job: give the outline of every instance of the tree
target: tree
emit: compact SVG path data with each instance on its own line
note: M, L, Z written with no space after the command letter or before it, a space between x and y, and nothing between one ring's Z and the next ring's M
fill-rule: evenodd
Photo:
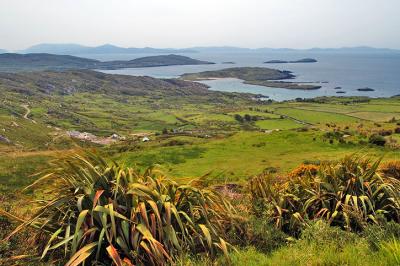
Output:
M237 114L236 113L234 117L235 119L236 120L241 123L243 122L243 117L241 115Z
M248 122L252 120L251 116L249 114L245 114L244 116L244 120L246 120Z

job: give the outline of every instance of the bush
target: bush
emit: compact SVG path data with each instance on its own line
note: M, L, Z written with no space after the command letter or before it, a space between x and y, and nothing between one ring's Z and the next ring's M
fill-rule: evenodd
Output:
M193 254L204 252L212 257L221 250L226 254L229 245L223 240L227 226L232 227L232 215L234 211L231 205L216 192L187 185L179 185L173 181L149 169L142 174L134 169L106 163L102 158L90 154L85 156L76 155L60 162L53 168L53 172L41 178L38 182L50 181L55 183L53 192L54 199L45 202L32 219L20 226L14 233L28 225L44 230L49 235L49 240L43 252L43 257L59 250L68 260L67 265L77 265L83 262L89 265L97 262L121 265L122 261L127 264L164 265L172 262L185 252Z
M264 252L270 252L286 244L288 236L280 230L275 227L263 219L259 219L255 217L249 220L249 225L247 229L247 241L246 246L250 244L251 245Z
M380 146L384 146L386 143L386 141L384 137L383 136L374 134L369 137L369 143Z
M397 179L400 180L400 161L391 161L382 163L379 169L382 174L383 173L384 176L392 177Z
M314 176L316 175L319 169L319 165L309 164L302 164L296 168L291 172L289 173L289 177L299 177L311 175Z
M245 114L244 116L244 120L249 122L250 120L251 122L252 118L249 114Z
M240 123L241 123L245 120L244 119L241 115L237 114L234 115L235 120L239 122Z
M398 128L395 128L394 133L399 134L400 134L400 127L396 127Z
M321 164L316 174L306 173L300 176L293 175L285 179L278 179L266 174L255 177L249 181L249 186L254 213L266 215L272 223L288 233L295 234L311 220L321 219L334 226L338 226L344 229L357 231L362 229L369 223L380 223L380 217L398 222L400 221L400 204L399 197L400 185L399 180L388 176L379 176L378 171L379 161L373 162L353 156L354 157L346 157L341 161L333 163L326 162Z
M355 242L357 238L357 235L346 231L344 231L340 228L331 226L323 220L317 220L310 223L301 233L300 239L309 242L307 243L312 243L318 246L328 245L333 243L339 247L344 247L344 246Z
M393 134L393 131L391 130L380 130L378 134L382 136L389 136Z

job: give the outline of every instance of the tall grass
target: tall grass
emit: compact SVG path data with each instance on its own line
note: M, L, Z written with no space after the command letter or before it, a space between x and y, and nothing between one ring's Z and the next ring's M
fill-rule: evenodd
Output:
M333 225L339 226L348 230L361 230L369 223L379 223L381 218L390 221L400 222L400 180L388 175L381 175L378 169L380 160L374 162L354 156L349 156L337 162L321 164L316 172L314 168L309 171L296 171L302 174L291 175L287 178L278 179L266 174L252 178L249 182L249 186L252 197L255 212L271 219L277 226L287 232L298 231L300 227L305 225L308 220L322 219Z
M22 223L9 237L28 226L32 226L48 235L48 241L42 253L42 259L50 257L66 259L69 266L76 265L85 262L86 265L95 263L135 265L139 264L152 265L161 265L172 263L184 253L194 254L201 253L208 257L214 257L219 251L227 256L229 245L224 239L226 228L232 225L234 210L230 203L212 190L186 185L180 185L157 172L149 169L143 173L113 163L109 164L101 158L92 154L74 155L58 162L52 170L32 185L42 182L52 182L54 198L41 202L41 207L31 219Z

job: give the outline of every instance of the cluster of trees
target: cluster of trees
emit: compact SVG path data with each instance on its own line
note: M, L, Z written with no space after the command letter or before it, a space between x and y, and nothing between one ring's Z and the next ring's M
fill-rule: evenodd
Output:
M234 119L241 123L246 122L257 121L261 118L258 116L252 116L248 114L246 114L243 116L242 116L239 114L235 114L234 118L236 118Z

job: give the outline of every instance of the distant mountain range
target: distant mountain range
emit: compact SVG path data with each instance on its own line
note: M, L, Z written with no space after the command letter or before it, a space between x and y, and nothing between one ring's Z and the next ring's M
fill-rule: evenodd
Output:
M153 54L151 53L157 54L164 53L162 54L177 53L192 53L196 51L188 49L168 49L170 48L162 49L152 48L148 47L142 48L124 48L109 44L93 47L85 46L77 44L38 44L27 49L18 51L18 53L44 53L64 55L72 55L95 54L137 54L142 53Z
M322 53L326 52L333 53L400 53L400 50L384 48L377 48L364 46L354 47L330 48L319 48L303 49L281 48L245 48L226 46L219 47L192 47L188 49L193 50L200 52L208 52L212 53L221 52L233 53L244 52L305 52Z
M322 53L326 52L333 53L400 53L400 50L384 48L376 48L364 46L354 47L330 48L293 49L289 48L245 48L229 46L192 47L183 49L163 48L153 48L149 47L141 48L126 48L108 44L93 47L76 44L39 44L23 50L17 51L19 53L44 53L64 55L116 54L169 54L173 53L176 54L201 52L216 53L232 53L255 52L305 52Z
M204 52L209 53L242 53L251 52L258 53L287 52L296 52L327 53L400 53L400 50L385 48L377 48L365 46L353 47L331 48L291 49L293 48L245 48L230 46L200 46L180 49L168 48L153 48L149 47L141 48L126 48L108 44L93 47L76 44L38 44L24 50L14 51L18 53L26 54L31 53L43 53L63 55L79 55L108 54L180 54ZM0 54L8 51L0 48Z
M187 65L212 64L212 62L202 61L179 55L160 55L144 57L125 61L121 60L117 61L102 61L67 55L59 55L40 53L24 54L6 53L4 54L0 54L0 72L14 72L27 71L50 70L84 69L116 69L127 68L150 67L177 65Z

